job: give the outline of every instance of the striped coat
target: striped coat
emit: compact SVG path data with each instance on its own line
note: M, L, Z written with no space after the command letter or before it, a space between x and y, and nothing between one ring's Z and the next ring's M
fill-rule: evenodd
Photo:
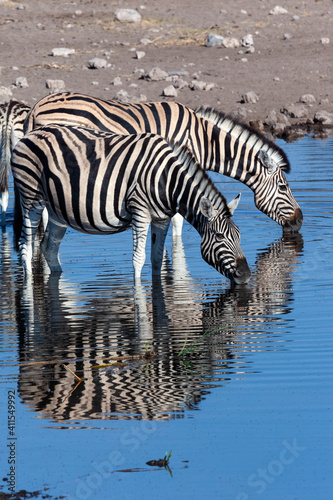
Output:
M23 136L23 124L26 116L30 108L23 103L13 99L6 103L0 105L0 196L1 218L1 226L5 225L7 206L8 208L8 181L10 173L10 161L11 153L16 144Z
M19 194L23 216L23 231L16 227L16 235L20 236L19 245L25 272L31 274L32 241L38 227L44 207L48 209L49 221L42 245L42 249L51 270L61 272L58 252L60 243L68 226L92 234L110 234L124 231L132 226L134 251L133 258L135 277L139 278L145 259L145 245L149 226L151 223L152 247L152 269L154 274L160 274L165 239L171 217L178 212L196 228L201 237L201 252L204 260L230 279L238 283L248 282L250 275L250 270L240 246L240 232L230 217L239 202L234 200L229 206L206 174L197 164L186 149L175 150L160 136L148 134L122 136L79 127L53 126L39 128L26 135L15 148L12 158L12 164L15 186Z
M172 102L130 104L104 100L78 93L64 92L50 95L40 100L31 110L25 123L25 132L30 131L37 127L52 123L78 125L123 134L131 134L145 132L159 134L171 143L185 145L191 149L201 167L205 170L215 171L236 179L248 186L253 191L256 207L270 217L288 231L298 231L302 224L303 215L292 193L285 176L290 169L290 164L283 150L271 142L260 133L236 121L228 116L210 109L199 108L196 112L181 104Z

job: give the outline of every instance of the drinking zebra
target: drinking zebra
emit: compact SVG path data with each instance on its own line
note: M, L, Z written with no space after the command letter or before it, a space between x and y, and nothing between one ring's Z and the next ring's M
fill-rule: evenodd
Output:
M178 212L196 228L201 236L201 252L205 261L234 282L245 283L250 279L250 270L240 246L240 232L230 217L238 204L239 197L228 204L203 170L198 166L191 153L184 148L173 149L162 137L152 134L130 135L117 135L79 127L54 125L37 129L26 135L17 145L12 156L12 170L20 204L16 202L15 215L15 231L25 273L31 274L32 243L45 206L49 213L49 221L42 244L42 250L51 271L62 271L58 255L59 246L68 226L80 231L92 234L112 234L127 230L132 224L133 234L133 262L135 278L139 278L145 259L145 247L148 230L151 223L152 252L151 257L153 274L160 274L165 239L171 216ZM19 210L23 216L21 229L19 223Z
M179 103L169 102L132 104L113 101L107 101L78 93L64 92L50 95L43 98L32 108L25 122L25 132L30 131L39 126L50 124L64 124L77 125L122 134L132 134L146 132L159 134L172 144L185 145L190 148L199 164L203 169L217 172L236 179L245 184L254 192L254 199L256 207L290 232L298 231L302 225L303 215L292 193L284 174L290 171L290 165L285 152L260 133L224 114L211 109L200 108L195 111ZM174 225L174 231L181 233L181 225Z
M23 123L28 112L31 108L27 106L23 103L15 100L11 100L8 102L0 105L0 196L1 218L1 226L5 226L6 217L6 213L8 205L8 180L10 172L10 161L11 153L18 140L23 137Z

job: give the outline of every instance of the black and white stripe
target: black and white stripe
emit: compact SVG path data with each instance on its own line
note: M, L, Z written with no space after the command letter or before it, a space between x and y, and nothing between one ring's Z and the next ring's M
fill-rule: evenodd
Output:
M133 104L104 100L78 93L65 92L50 95L39 101L31 110L25 124L25 130L30 131L37 127L53 123L76 125L124 134L148 132L161 135L169 142L185 145L191 149L201 167L205 170L215 171L238 180L253 190L257 208L288 230L298 231L302 224L302 213L292 193L284 174L290 170L290 164L284 152L260 133L226 115L209 108L201 108L195 111L181 104L172 102L143 103Z
M23 136L23 124L27 114L31 108L27 106L23 103L16 100L11 100L8 102L0 105L0 196L1 218L1 226L5 225L7 206L8 208L8 183L10 172L10 157L15 145Z
M198 166L190 152L184 148L173 149L163 138L155 134L117 135L80 127L52 125L31 131L17 144L12 157L12 165L15 187L18 191L23 215L23 233L16 229L16 235L21 234L19 245L25 272L31 274L32 243L45 205L49 213L49 221L42 245L42 249L51 270L61 272L58 254L59 246L67 227L92 234L109 234L121 232L133 226L133 261L135 277L139 278L145 259L145 247L148 230L151 223L152 247L151 257L153 274L160 274L165 239L171 217L178 212L196 228L201 236L201 250L203 258L216 269L230 279L238 283L248 282L250 275L250 270L240 246L240 232L230 217L238 203L238 199L233 200L229 205L202 169Z

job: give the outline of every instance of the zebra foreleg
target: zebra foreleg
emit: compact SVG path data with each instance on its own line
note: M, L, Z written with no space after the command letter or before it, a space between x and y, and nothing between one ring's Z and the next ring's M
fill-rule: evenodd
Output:
M150 219L148 220L142 213L141 216L137 216L133 215L132 221L133 243L133 259L134 275L135 279L140 279L142 268L145 262L146 255L145 253L146 241L150 223Z
M38 202L27 209L27 207L22 207L23 221L22 232L18 244L22 262L25 276L32 274L32 266L33 244L36 233L41 219L44 206L43 202Z
M172 218L171 220L172 224L172 234L173 238L177 237L182 235L182 230L184 218L178 213L176 213Z
M170 223L170 219L168 217L167 219L161 220L152 221L151 226L151 251L152 275L160 275L161 271L164 249L165 240Z
M43 254L46 260L51 272L57 272L61 274L62 270L59 258L59 247L67 229L67 225L62 222L58 219L56 220L55 216L50 214L48 221L47 226L41 246Z

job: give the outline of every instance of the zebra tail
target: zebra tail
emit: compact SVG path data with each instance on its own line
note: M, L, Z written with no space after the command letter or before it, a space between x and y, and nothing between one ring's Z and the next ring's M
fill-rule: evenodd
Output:
M18 252L19 250L19 241L21 236L23 225L23 218L21 205L20 194L15 182L14 183L14 193L15 197L14 210L13 235L13 243L15 251Z

